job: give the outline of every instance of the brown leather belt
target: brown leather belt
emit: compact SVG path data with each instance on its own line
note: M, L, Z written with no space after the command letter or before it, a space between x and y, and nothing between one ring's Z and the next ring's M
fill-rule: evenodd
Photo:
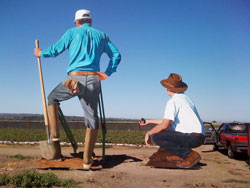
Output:
M69 75L71 76L84 75L97 75L97 72L87 71L78 71L74 72L70 72Z

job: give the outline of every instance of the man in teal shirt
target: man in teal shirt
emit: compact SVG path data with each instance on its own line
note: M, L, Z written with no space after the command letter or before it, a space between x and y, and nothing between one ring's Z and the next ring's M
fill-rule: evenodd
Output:
M84 153L84 162L83 169L89 170L93 162L92 155L96 140L96 138L99 126L99 121L97 108L100 89L100 81L105 79L115 72L121 60L121 56L118 50L111 42L106 34L98 30L91 27L92 21L90 11L82 9L84 10L78 10L75 14L75 21L76 27L68 30L65 33L58 42L50 46L46 49L42 50L39 48L35 48L34 53L36 57L55 57L67 49L69 52L69 62L67 70L68 78L57 86L48 96L48 111L50 123L50 127L51 139L55 141L59 141L58 120L58 106L61 101L67 100L75 96L78 96L85 114L85 124L87 128L86 131ZM105 72L100 72L100 59L103 53L106 53L110 59L108 66Z

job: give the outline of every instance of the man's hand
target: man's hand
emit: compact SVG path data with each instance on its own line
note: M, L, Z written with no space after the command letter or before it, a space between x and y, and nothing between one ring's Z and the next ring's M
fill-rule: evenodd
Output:
M147 120L144 119L144 118L140 118L142 119L138 122L140 126L144 126L148 125Z
M39 58L40 58L41 54L41 51L43 51L39 48L35 48L34 51L34 55Z
M98 72L98 75L97 73L99 80L100 81L107 79L109 77L103 72Z
M148 131L145 136L145 142L146 146L150 146L151 142L151 136Z

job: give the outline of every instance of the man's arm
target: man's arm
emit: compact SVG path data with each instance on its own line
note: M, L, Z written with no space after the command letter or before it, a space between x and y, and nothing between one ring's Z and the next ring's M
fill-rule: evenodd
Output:
M109 64L105 72L106 75L109 76L114 72L116 72L116 70L121 60L121 55L119 51L111 42L108 38L107 36L107 43L105 47L105 51L109 57L110 59Z
M50 46L46 49L42 50L39 48L35 48L34 54L38 57L55 57L62 53L65 50L69 47L70 40L71 34L69 29L56 43Z
M163 119L159 119L161 120L145 120L145 122L141 121L141 119L138 123L141 125L139 126L146 126L150 124L152 124L157 125L162 123L163 121Z
M146 133L145 137L145 141L146 145L150 145L151 137L150 139L151 135L152 135L160 132L168 128L170 125L172 121L172 120L167 119L163 119L162 123L161 123L157 125L149 131Z
M172 120L167 119L163 119L162 123L159 124L154 127L149 131L148 132L149 135L152 135L160 132L168 128L170 125L172 121Z
M102 81L108 78L108 76L103 72L97 72L97 74L99 81Z

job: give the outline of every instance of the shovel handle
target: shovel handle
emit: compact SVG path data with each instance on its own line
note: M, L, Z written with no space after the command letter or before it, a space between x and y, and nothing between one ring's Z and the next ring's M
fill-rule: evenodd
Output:
M42 69L41 65L41 61L39 57L37 57L38 64L39 74L40 80L41 90L43 105L44 116L45 126L48 126L49 125L48 120L48 114L46 102L45 93L43 80ZM36 48L39 48L39 42L40 41L36 40L35 41Z

